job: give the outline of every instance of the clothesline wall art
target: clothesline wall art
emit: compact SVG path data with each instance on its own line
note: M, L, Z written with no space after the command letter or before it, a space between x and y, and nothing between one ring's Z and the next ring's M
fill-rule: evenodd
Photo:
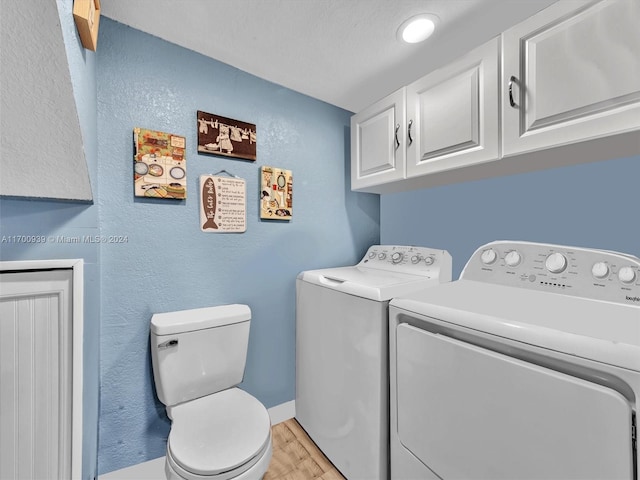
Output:
M133 165L134 195L138 197L173 199L181 200L186 199L186 164L185 151L186 141L185 137L168 133L135 127L133 131L134 148Z
M198 137L198 152L208 154L218 155L255 161L257 158L256 125L240 121L201 111L197 111Z
M269 166L262 166L260 170L261 171L260 192L260 219L283 220L291 220L293 211L292 208L292 200L293 176L292 171Z

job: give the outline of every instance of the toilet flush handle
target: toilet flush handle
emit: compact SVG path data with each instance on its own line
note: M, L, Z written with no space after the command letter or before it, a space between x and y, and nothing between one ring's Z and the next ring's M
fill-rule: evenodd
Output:
M178 345L178 339L172 339L159 344L158 343L158 348L163 349L175 347L179 346Z

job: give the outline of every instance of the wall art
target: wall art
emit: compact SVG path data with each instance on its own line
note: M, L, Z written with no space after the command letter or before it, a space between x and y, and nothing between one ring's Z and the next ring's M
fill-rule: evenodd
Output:
M229 232L236 233L246 232L246 180L235 176L220 176L214 175L200 175L200 189L201 193L200 212L200 224L202 232L223 233Z
M175 199L186 199L186 162L185 153L186 141L185 137L168 133L144 129L137 127L133 129L134 139L133 173L134 183L134 194L139 197Z
M260 178L260 218L264 219L281 220L291 220L293 211L292 208L293 192L293 176L292 171L269 166L262 166Z
M82 45L87 49L94 51L97 49L98 33L101 7L100 0L74 0L73 5L73 15Z
M218 155L255 161L257 157L256 129L256 125L200 111L197 111L198 135L198 152L208 154Z

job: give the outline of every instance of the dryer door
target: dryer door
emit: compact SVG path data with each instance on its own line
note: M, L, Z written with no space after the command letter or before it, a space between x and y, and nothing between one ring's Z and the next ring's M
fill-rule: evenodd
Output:
M441 478L446 479L536 479L633 479L632 410L628 401L617 391L574 377L404 324L397 326L397 375L398 435L403 445Z

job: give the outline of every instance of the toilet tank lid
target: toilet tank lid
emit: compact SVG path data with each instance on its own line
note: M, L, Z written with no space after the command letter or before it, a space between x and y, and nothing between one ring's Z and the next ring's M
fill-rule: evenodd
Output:
M211 328L243 322L251 320L251 310L247 305L239 304L226 305L154 314L151 319L151 332L157 335L170 335Z

